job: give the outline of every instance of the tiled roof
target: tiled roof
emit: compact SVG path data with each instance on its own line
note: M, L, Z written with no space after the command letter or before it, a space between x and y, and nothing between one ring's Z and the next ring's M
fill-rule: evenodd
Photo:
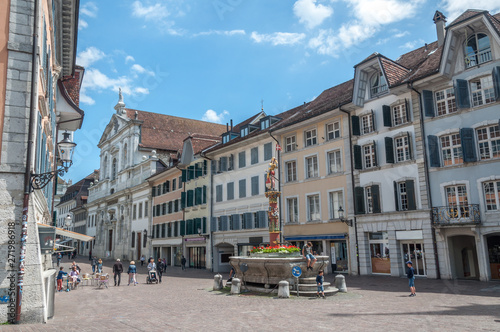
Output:
M74 75L72 76L66 76L61 79L61 80L68 95L76 106L79 107L80 87L81 89L80 83L82 80L84 73L84 68L79 66L75 66L81 70L75 70Z
M470 18L484 13L488 13L487 11L483 10L468 9L468 10L463 13L453 21L446 27L447 29L454 25L455 25L464 21Z
M193 153L196 154L211 146L221 142L221 136L206 135L194 134L187 138L187 139L191 138L191 142L193 149Z
M499 13L495 15L493 15L487 14L487 18L489 19L496 31L499 36L500 34L500 13Z
M182 149L183 142L185 138L193 134L220 135L226 131L226 126L219 124L167 115L131 109L125 109L127 117L131 119L135 119L135 115L137 111L137 120L142 122L141 127L141 139L140 146L146 148L171 151L176 152Z
M394 86L408 75L409 71L408 69L404 68L400 65L385 57L380 57L380 61L381 61L385 76L390 87Z
M233 127L233 132L238 133L239 133L241 128L248 124L249 124L255 120L256 118L262 114L265 116L266 116L265 112L263 111L260 112L254 115L240 123Z
M67 202L70 200L76 200L76 207L80 207L84 202L84 201L88 195L88 188L91 182L95 181L99 176L99 170L94 170L94 172L82 179L76 183L68 187L66 191L62 197L60 202L58 206ZM75 195L69 199L65 199L66 196L71 194Z
M375 52L373 53L362 61L354 66L355 67L359 66L360 65L377 57L381 55L377 52Z

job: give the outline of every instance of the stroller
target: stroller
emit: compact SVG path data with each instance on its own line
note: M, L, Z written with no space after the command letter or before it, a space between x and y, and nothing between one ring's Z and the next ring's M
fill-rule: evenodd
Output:
M159 281L158 278L156 270L149 270L146 282L148 283L146 284L154 283L158 284Z

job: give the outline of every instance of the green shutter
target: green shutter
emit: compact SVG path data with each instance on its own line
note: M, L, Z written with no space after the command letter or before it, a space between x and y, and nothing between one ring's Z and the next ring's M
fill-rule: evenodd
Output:
M360 124L359 117L357 116L351 116L352 128L352 134L358 136L360 135Z
M474 143L474 129L470 128L461 128L460 131L462 149L464 162L473 162L477 161L476 147Z
M180 225L180 235L182 236L186 235L186 222L183 220L181 220Z
M380 196L380 190L378 185L373 185L371 186L372 200L372 207L373 213L381 213Z
M429 135L428 137L429 155L430 167L441 167L440 156L440 152L439 139L438 137L433 135Z
M181 178L183 183L185 183L187 180L186 170L184 169L180 172L182 172L182 174Z
M207 186L204 185L202 188L202 204L206 204L207 202Z
M393 182L394 186L394 190L395 204L395 211L399 211L399 200L398 185L396 181Z
M406 180L406 189L408 204L408 210L416 210L416 201L414 184L414 180Z
M458 78L455 82L455 93L457 108L470 108L470 103L468 85L468 81L459 79Z
M394 156L393 139L390 137L385 137L385 143L386 161L388 163L395 163Z
M356 187L354 188L355 204L355 214L365 214L364 194L364 188L362 187Z
M385 127L392 127L391 110L390 106L386 105L384 105L382 106L383 116L383 122Z
M353 149L354 159L354 168L360 170L363 168L362 163L362 153L361 146L357 145L354 145Z
M434 117L435 115L434 103L433 96L433 92L428 90L423 90L422 93L424 112L425 116L430 117Z

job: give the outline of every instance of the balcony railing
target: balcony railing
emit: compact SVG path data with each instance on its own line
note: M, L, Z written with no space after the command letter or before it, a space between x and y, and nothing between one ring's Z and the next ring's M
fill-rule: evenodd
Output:
M436 207L432 208L432 212L433 224L437 226L456 225L460 225L481 224L481 219L479 205L477 204L468 204L466 205L446 206Z
M371 87L371 97L375 97L386 92L387 92L388 89L387 84L384 84L380 85Z
M492 60L491 51L490 47L487 49L473 53L469 53L465 58L466 69L486 62L487 62Z

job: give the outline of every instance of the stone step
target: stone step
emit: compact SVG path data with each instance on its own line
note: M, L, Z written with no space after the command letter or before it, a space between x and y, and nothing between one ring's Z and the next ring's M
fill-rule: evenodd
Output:
M299 284L299 290L302 291L316 291L317 287L317 285L315 284ZM323 285L325 290L332 285L330 284L332 283L327 282L324 282Z
M316 290L312 291L303 291L299 290L299 297L315 297L318 295L317 294ZM333 287L328 287L330 288L325 288L324 292L326 297L335 295L339 291L337 288ZM295 290L290 290L290 294L295 296L297 295L297 291Z
M299 284L312 284L316 285L316 277L308 277L304 278L299 278Z

